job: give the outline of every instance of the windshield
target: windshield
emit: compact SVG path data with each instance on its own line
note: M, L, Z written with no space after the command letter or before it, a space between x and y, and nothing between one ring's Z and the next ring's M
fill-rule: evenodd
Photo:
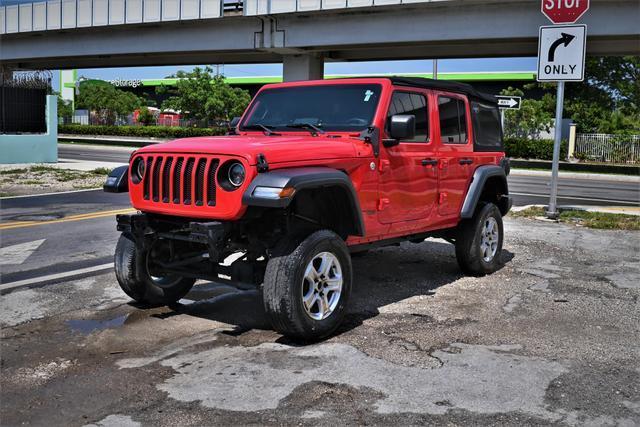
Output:
M251 108L240 129L245 130L252 130L259 129L263 126L272 130L285 131L291 131L303 128L318 128L324 131L360 131L371 125L373 120L380 96L381 86L377 84L342 84L334 85L302 86L270 89L260 92L253 102Z

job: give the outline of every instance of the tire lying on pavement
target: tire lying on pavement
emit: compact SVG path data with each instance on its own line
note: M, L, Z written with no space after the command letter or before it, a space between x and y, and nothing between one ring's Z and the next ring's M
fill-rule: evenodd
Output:
M147 305L153 306L168 305L176 302L185 296L194 285L195 279L176 276L157 277L151 275L148 268L150 255L149 251L136 248L133 237L124 232L118 240L115 253L115 272L117 280L121 288L126 294L137 302Z
M338 235L328 230L321 230L313 233L302 240L291 237L285 238L268 262L264 279L263 292L265 311L274 329L290 338L307 342L317 341L329 335L335 331L344 317L352 286L352 268L350 255L345 243Z

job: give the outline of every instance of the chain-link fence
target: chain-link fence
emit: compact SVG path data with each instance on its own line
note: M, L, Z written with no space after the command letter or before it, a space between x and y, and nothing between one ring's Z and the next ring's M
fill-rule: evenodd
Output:
M583 160L621 164L640 163L640 135L621 135L599 134L577 134L576 138L575 153L576 158Z

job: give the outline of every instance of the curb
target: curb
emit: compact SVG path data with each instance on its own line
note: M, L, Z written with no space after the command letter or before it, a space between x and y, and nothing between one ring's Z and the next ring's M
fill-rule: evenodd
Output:
M625 182L640 183L640 176L597 173L584 173L560 171L558 177L563 178L593 180L600 180L620 182ZM510 175L517 176L530 176L551 177L551 171L511 168Z
M627 175L634 176L640 176L640 165L624 165L584 163L578 163L564 162L560 161L560 171L565 172L589 172L597 174L601 173ZM511 158L510 163L512 168L524 168L528 169L532 168L543 169L547 169L550 173L552 166L552 161L540 160L516 159Z

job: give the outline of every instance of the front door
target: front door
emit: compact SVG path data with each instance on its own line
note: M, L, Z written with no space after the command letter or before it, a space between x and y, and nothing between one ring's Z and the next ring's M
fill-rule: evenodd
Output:
M442 217L455 217L459 215L474 166L473 150L470 132L470 119L468 103L464 96L453 94L439 93L436 95L438 110L438 130L436 138L438 139L439 177L438 213Z
M421 225L417 220L429 218L436 203L438 174L436 156L429 123L428 91L394 91L387 115L387 123L392 115L399 114L415 115L416 119L416 135L412 140L401 140L398 145L389 148L381 147L380 166L379 209L379 221L383 223L397 223L393 231L399 231L417 228ZM407 222L403 228L402 222Z

